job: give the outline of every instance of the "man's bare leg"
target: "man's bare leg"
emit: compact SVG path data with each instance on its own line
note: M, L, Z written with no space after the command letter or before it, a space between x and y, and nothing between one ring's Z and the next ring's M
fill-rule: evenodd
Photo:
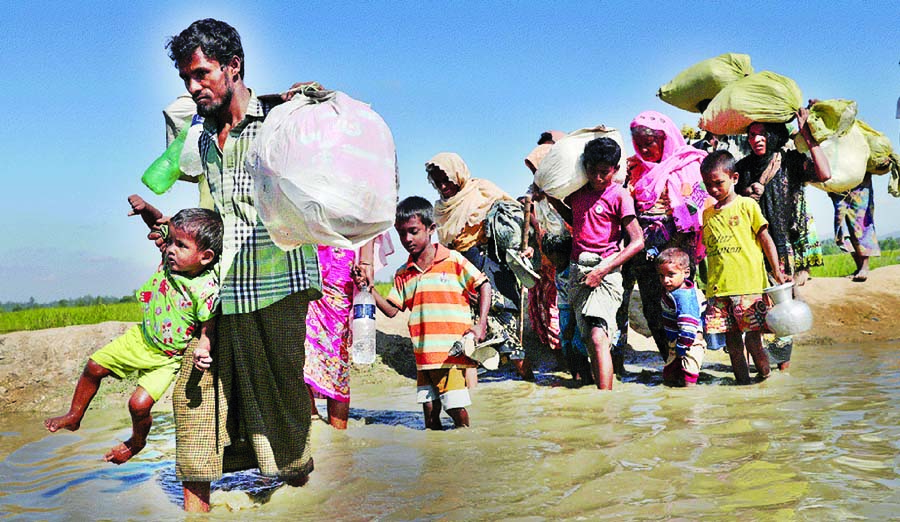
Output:
M210 482L194 481L190 482L186 481L183 485L184 502L183 507L185 512L208 512L210 509Z

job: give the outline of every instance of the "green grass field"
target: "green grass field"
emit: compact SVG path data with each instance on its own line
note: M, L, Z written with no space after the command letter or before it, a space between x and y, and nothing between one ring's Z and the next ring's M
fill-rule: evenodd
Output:
M852 274L856 268L852 257L847 253L837 254L824 256L825 265L821 267L813 267L811 270L811 277L843 277ZM870 269L874 269L879 267L893 265L900 263L900 250L885 250L880 257L874 257L870 258Z
M128 303L106 304L72 307L36 308L11 312L0 313L0 333L6 333L25 330L35 330L83 324L94 324L109 321L120 321L137 322L141 320L141 313L139 303L132 302Z

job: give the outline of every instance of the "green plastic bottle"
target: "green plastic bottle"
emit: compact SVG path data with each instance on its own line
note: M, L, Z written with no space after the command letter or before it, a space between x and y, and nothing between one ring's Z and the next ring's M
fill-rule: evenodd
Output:
M190 125L187 125L177 136L162 155L157 158L146 170L141 178L143 183L156 194L160 195L166 192L179 178L181 174L179 162Z

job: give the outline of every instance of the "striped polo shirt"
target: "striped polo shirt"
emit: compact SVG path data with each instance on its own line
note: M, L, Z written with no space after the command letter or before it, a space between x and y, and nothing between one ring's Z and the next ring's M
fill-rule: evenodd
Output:
M410 311L408 325L418 371L458 366L464 367L474 366L471 360L464 356L450 357L448 352L452 346L473 324L470 303L477 299L478 287L487 281L486 276L460 254L439 244L435 244L436 251L433 264L425 270L420 269L411 259L395 273L394 284L387 298L388 302L400 309Z

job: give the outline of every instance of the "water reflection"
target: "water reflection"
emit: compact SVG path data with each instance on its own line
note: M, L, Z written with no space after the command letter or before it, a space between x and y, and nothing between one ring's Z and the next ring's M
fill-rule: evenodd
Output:
M502 376L482 383L473 393L472 429L425 432L412 381L403 389L355 387L348 431L338 432L317 421L312 429L316 470L308 486L297 490L253 473L232 475L214 484L212 517L234 518L227 511L243 509L273 519L399 520L488 519L662 519L840 520L850 518L891 519L900 509L900 374L893 346L833 346L799 349L791 374L776 374L763 384L747 387L731 386L726 354L712 354L699 387L688 390L659 386L659 365L650 353L612 393L601 394L589 387L569 389L562 374L542 367L538 386ZM110 412L100 419L89 413L81 432L47 435L36 416L6 416L0 422L0 515L20 519L180 519L181 489L174 477L174 428L170 414L157 415L150 443L132 462L118 468L99 461L108 448L128 435L127 412Z

